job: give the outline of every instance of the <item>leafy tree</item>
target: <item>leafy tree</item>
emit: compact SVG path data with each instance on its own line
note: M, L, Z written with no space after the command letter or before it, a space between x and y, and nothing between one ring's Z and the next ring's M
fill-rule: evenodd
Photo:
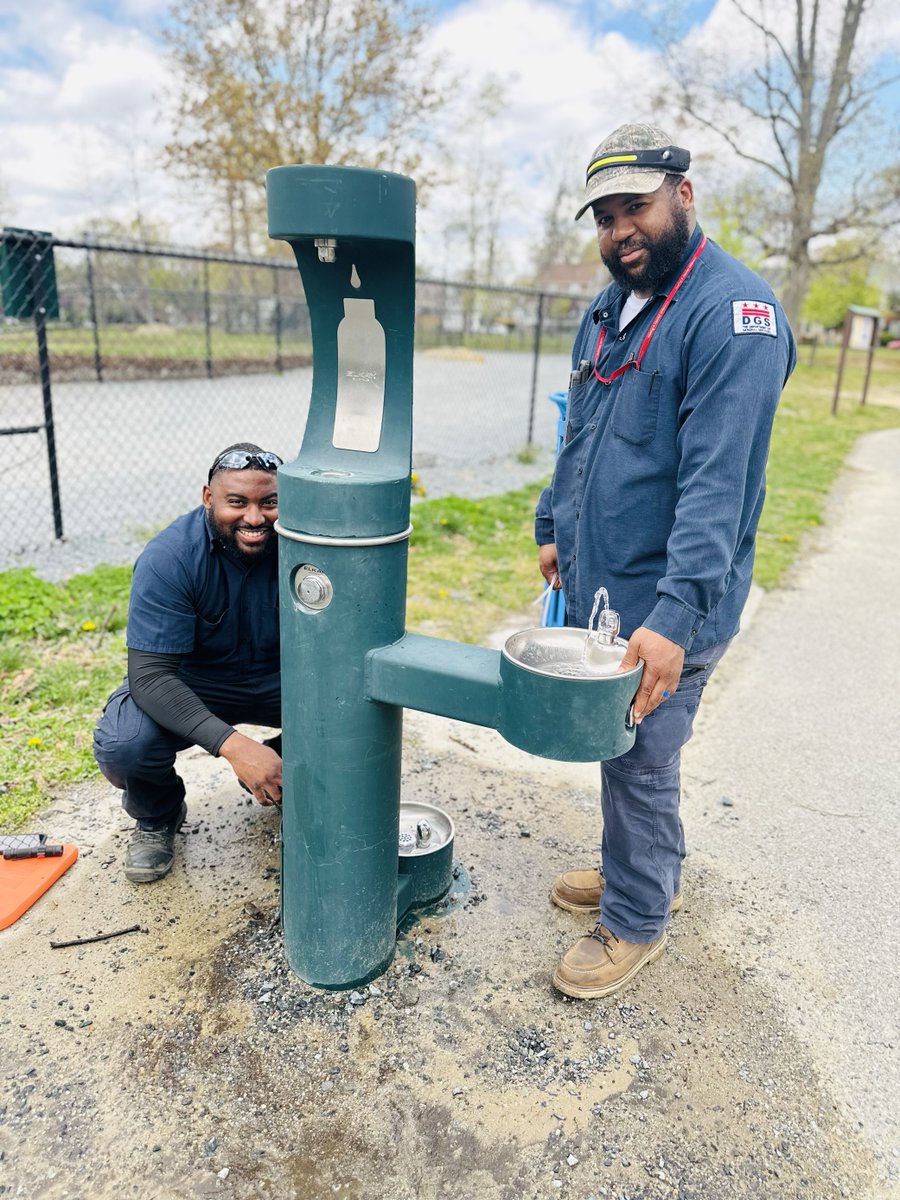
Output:
M437 64L424 58L428 13L413 0L175 0L167 39L178 82L173 99L177 134L166 150L168 163L190 178L212 185L226 210L230 248L258 249L266 169L285 163L324 163L361 165L415 173L421 167L429 120L445 101Z
M760 243L761 237L759 221L758 194L757 190L738 187L727 192L714 194L703 201L703 226L723 249L753 269L759 270L763 265L764 255Z
M158 245L171 244L171 238L169 229L165 222L160 220L149 220L140 216L128 221L105 215L93 215L70 232L72 237L86 237L91 236L106 241Z
M874 103L877 93L890 80L876 52L863 52L864 32L872 34L885 4L880 0L729 0L730 24L710 31L718 40L716 48L694 36L683 36L670 26L661 32L684 116L718 135L767 182L769 201L759 237L766 255L779 255L785 263L784 306L790 321L796 322L813 272L813 242L819 237L884 226L886 201L892 199L891 180L896 174L896 137L888 133L877 146L879 169L872 169L873 156L866 153L865 135L879 132ZM716 54L726 36L735 53Z
M837 242L823 254L803 303L802 314L808 320L829 329L840 326L850 305L877 307L881 299L879 289L867 280L869 265L858 243L848 239Z

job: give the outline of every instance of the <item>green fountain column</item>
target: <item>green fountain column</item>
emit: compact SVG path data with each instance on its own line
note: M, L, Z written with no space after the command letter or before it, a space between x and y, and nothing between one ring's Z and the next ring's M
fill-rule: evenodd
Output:
M365 658L371 649L395 642L404 634L411 456L414 295L415 186L412 180L395 174L352 167L282 166L267 173L269 236L286 239L294 250L306 294L313 338L313 386L308 422L298 458L279 471L279 538L282 647L284 779L282 914L287 962L304 980L325 988L358 985L382 973L393 955L397 920L398 838L402 708L370 701L365 692Z

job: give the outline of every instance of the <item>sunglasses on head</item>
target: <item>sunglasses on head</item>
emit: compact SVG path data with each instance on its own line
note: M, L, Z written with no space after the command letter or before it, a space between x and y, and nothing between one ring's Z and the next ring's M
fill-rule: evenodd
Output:
M278 455L268 451L253 452L242 450L231 450L225 452L216 458L209 472L208 482L212 480L213 475L221 470L236 470L252 469L272 471L284 462Z

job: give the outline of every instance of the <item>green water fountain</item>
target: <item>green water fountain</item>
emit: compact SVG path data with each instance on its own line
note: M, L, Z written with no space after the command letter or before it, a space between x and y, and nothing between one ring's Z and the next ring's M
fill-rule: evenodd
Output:
M410 178L388 172L348 167L298 165L277 167L267 174L269 236L289 242L295 254L309 308L313 347L313 385L308 418L299 456L279 469L279 537L284 775L281 909L287 960L292 970L311 985L334 990L359 986L383 973L393 958L397 926L408 911L438 899L451 885L452 819L411 806L414 828L401 821L402 709L411 708L497 729L511 744L537 755L568 761L597 761L623 754L634 742L630 708L642 667L617 673L624 649L613 612L604 606L596 630L534 629L515 634L500 651L405 632L405 608L410 511L415 277L415 185Z

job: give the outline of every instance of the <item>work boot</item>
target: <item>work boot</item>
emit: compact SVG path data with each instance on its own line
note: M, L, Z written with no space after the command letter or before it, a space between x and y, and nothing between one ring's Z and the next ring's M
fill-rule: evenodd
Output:
M599 922L591 933L582 937L561 959L553 976L553 985L561 992L574 998L598 998L612 994L630 982L641 968L661 956L668 940L665 930L655 939L647 943L633 943L620 939Z
M554 882L550 891L551 902L562 909L579 914L599 911L600 896L604 886L604 879L599 870L593 868L568 871L559 876ZM668 912L675 913L683 906L683 895L680 889L675 893Z
M186 817L187 810L186 803L182 801L178 814L167 824L159 828L146 828L139 822L129 841L126 854L125 873L127 880L136 883L149 883L163 878L171 869L174 859L175 837Z

